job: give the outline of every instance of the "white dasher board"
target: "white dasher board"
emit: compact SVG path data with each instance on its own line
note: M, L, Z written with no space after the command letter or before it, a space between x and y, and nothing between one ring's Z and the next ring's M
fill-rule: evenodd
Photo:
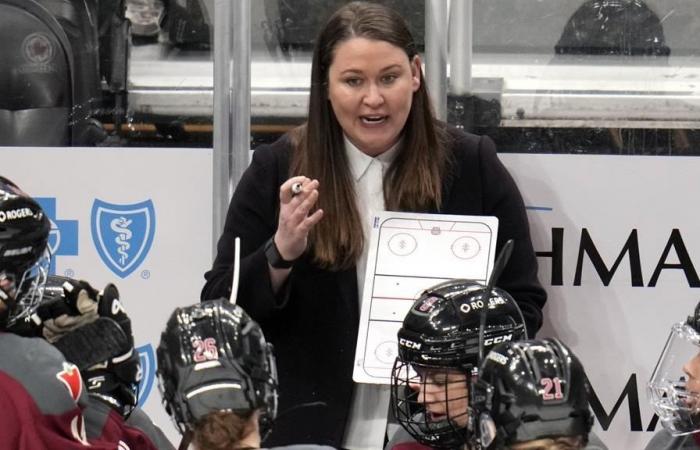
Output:
M408 310L425 289L447 280L456 278L471 279L485 283L493 268L496 246L498 218L490 216L472 216L387 212L380 212L373 220L361 310L361 314L353 375L354 382L380 384L388 384L394 361L397 355L397 333Z

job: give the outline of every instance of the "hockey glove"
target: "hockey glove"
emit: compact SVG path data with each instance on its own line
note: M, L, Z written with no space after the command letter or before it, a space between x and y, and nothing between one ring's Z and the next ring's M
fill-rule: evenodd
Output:
M112 407L126 419L138 403L138 388L142 375L139 355L133 348L123 355L108 360L81 371L84 380L90 395L99 399Z
M58 316L46 318L43 322L43 335L45 339L51 343L54 343L62 337L80 327L94 321L99 317L98 310L98 305L103 301L110 302L112 298L105 298L105 292L112 297L115 296L116 287L110 283L101 293L94 289L90 284L85 281L79 280L67 280L62 284L64 295L64 303L67 310ZM115 298L118 298L118 291ZM55 311L59 313L62 311Z
M64 283L65 303L71 311L52 319L44 320L43 335L59 349L67 359L77 365L81 371L100 363L123 357L133 349L133 338L130 320L121 304L117 287L110 283L99 293L86 282L82 281L76 282L71 280Z

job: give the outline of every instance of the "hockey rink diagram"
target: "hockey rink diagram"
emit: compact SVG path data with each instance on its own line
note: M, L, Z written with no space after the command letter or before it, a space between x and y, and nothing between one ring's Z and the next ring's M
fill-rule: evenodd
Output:
M498 218L487 216L464 216L409 213L383 212L374 218L362 301L361 316L353 377L356 382L386 384L390 381L390 375L397 352L397 333L408 310L425 289L444 281L455 278L464 278L485 282L493 267L498 225Z

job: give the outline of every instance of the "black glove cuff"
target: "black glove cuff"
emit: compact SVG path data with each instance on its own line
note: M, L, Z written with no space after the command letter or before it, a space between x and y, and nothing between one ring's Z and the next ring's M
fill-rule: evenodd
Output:
M107 404L125 418L137 404L137 395L134 386L119 379L119 377L107 370L98 369L83 372L83 376L89 393L92 397L100 400Z

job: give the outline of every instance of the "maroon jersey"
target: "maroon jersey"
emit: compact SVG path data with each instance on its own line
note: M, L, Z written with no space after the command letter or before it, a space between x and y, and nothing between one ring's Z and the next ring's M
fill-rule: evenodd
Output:
M101 439L88 439L82 412L87 403L88 399L79 371L76 366L65 361L59 351L42 339L21 337L8 333L0 333L0 384L0 409L3 419L3 425L0 429L0 450L39 450L50 449L73 450L91 448L102 450L111 449L125 450L129 448L116 441L111 443Z

